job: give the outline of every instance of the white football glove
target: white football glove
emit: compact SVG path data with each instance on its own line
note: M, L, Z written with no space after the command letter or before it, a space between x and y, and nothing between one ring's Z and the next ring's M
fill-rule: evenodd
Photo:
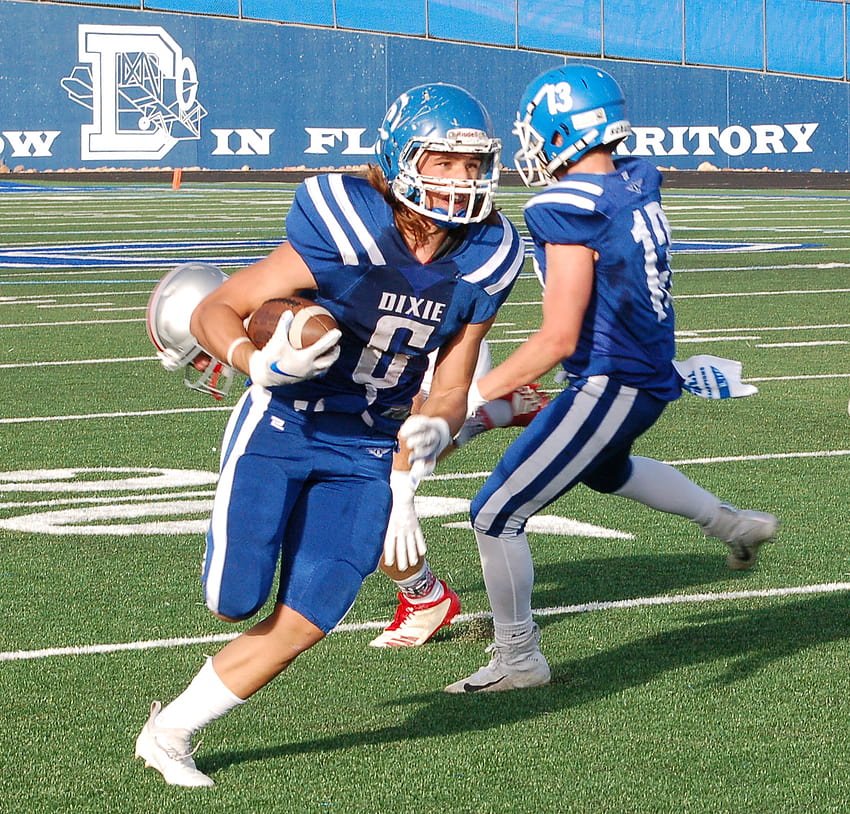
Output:
M384 563L388 566L395 566L401 571L406 571L410 565L422 560L426 553L425 541L414 508L414 495L415 491L407 471L392 470L390 477L390 485L392 492L392 506L384 542Z
M293 319L292 312L285 312L281 317L271 337L263 348L254 352L249 359L249 374L253 383L266 387L295 383L313 378L326 371L338 358L340 351L338 343L342 332L338 329L329 330L320 340L305 348L295 349L288 338L288 331Z
M402 425L399 431L399 437L405 441L409 450L409 460L411 467L409 478L414 489L417 488L421 479L433 473L440 453L451 444L452 438L449 425L443 418L426 416L417 414L409 417Z

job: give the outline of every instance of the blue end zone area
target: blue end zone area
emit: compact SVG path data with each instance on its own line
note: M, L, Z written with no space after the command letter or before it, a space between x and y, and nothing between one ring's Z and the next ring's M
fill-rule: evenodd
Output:
M762 243L727 241L716 241L708 242L696 240L673 240L672 245L672 253L731 253L799 250L819 247L824 244L804 243Z
M41 191L51 188L35 184L27 184L15 182L0 181L0 192L16 192Z
M244 266L264 256L279 244L279 240L172 241L125 243L80 244L61 246L29 246L0 248L0 268L100 268L157 267L174 264L181 256L194 261L211 263L223 268ZM735 253L802 250L817 247L822 244L796 243L762 243L727 241L683 241L673 241L673 253ZM526 256L533 254L532 243L526 239ZM155 258L158 254L164 258L159 264Z
M175 264L181 256L185 255L187 260L210 263L222 267L236 267L246 265L263 257L281 242L274 240L171 241L126 243L78 244L62 246L36 246L13 247L0 249L0 268L58 268L145 267L158 268ZM155 255L163 255L163 260L158 262Z
M15 193L40 192L63 192L77 190L93 191L96 190L116 190L115 186L94 186L87 184L84 186L53 186L45 184L27 183L22 183L15 181L0 181L0 193L6 192Z

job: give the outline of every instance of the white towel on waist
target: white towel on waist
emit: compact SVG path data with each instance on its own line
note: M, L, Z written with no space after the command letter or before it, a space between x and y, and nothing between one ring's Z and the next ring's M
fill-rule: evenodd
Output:
M709 399L720 399L750 396L759 392L755 386L741 382L742 364L737 361L705 354L692 356L683 361L674 360L673 364L683 380L683 389L692 394Z

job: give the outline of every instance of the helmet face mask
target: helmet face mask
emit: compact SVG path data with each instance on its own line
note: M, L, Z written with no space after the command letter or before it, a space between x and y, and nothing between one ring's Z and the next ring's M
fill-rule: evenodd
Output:
M191 363L184 368L184 383L188 388L212 395L215 399L221 399L228 394L234 377L238 371L204 352L203 352L199 355L208 363L202 368L196 367Z
M199 302L227 279L227 275L216 267L205 263L190 262L179 265L163 277L149 297L146 322L148 334L157 351L157 355L168 370L184 369L184 382L188 388L211 394L218 400L228 393L236 371L205 351L190 332L189 324L192 312Z
M591 150L604 145L616 146L631 134L631 126L626 118L624 97L615 80L604 71L587 65L567 65L544 73L529 84L521 100L513 130L521 144L514 157L515 166L526 186L545 186L556 180L556 173L578 160Z
M379 164L395 197L404 205L445 227L482 221L490 214L498 181L501 141L494 137L489 115L482 105L463 89L456 86L436 83L416 87L402 94L389 108L380 127L375 149ZM449 153L457 155L471 155L480 158L480 170L477 178L453 178L424 175L420 170L424 158L431 153Z

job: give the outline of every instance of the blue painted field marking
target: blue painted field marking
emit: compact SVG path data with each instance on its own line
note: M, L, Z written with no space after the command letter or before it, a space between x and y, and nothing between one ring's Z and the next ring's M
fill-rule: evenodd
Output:
M187 259L211 263L223 267L244 266L258 259L281 243L279 239L247 239L237 240L114 242L52 246L19 246L0 249L0 268L62 268L135 267L177 263ZM672 253L733 253L800 250L817 247L821 244L797 243L761 243L742 241L721 241L679 240L672 243ZM533 244L526 238L526 255L533 254ZM260 250L259 253L241 254L239 250ZM191 258L183 257L191 252Z

